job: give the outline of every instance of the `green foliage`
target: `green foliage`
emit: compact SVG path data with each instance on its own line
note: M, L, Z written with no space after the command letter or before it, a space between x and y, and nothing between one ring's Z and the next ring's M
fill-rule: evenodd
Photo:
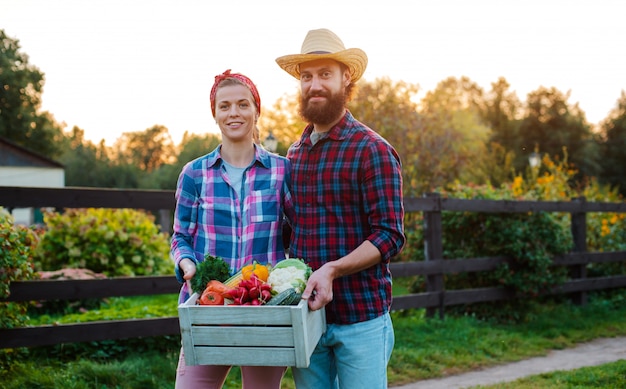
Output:
M418 380L474 370L531 357L541 356L554 349L560 349L598 338L626 335L626 305L623 298L608 300L590 299L590 304L583 306L545 304L535 306L529 321L517 324L500 324L478 320L472 317L448 317L444 320L430 320L425 318L423 309L392 312L396 341L388 371L390 386L397 386ZM122 342L83 344L86 349L60 344L52 355L49 348L38 349L27 359L13 363L8 371L0 372L0 380L7 389L30 387L62 387L81 388L110 387L135 389L139 387L170 388L174 386L174 373L180 347L180 339L155 337L149 346L138 344L148 338L129 344ZM104 320L109 317L118 317L117 311L122 312L121 316L132 318L142 314L140 307L145 307L143 317L159 313L166 315L176 314L175 295L111 299L107 307L103 307L100 316L92 314L91 319ZM238 369L234 368L227 380L225 388L242 388ZM293 389L293 380L288 370L282 389ZM124 382L119 381L120 372L124 372ZM99 346L105 350L103 354L96 353ZM68 347L68 352L64 354L62 349ZM78 352L74 357L70 351ZM158 307L166 307L161 312Z
M485 95L485 100L484 108L481 112L481 116L485 122L489 124L493 132L489 141L502 145L509 152L516 149L514 143L516 136L522 104L514 91L510 91L510 84L506 81L504 77L500 77L497 81L491 84L492 89Z
M463 258L505 256L511 258L512 262L504 265L495 272L457 275L449 276L446 285L451 288L493 286L495 284L514 288L519 297L537 296L564 281L566 273L564 269L552 266L552 257L568 252L572 246L571 234L558 218L549 213L539 212L525 214L513 213L498 214L469 212L444 212L442 218L444 258ZM507 190L496 190L490 187L459 187L458 190L450 190L444 193L453 198L489 199L494 200L505 198L510 196Z
M143 131L129 132L123 133L114 146L114 154L118 163L131 165L136 167L143 172L151 172L163 165L173 161L175 148L169 132L167 128L161 125L156 125Z
M626 146L626 92L622 90L621 95L615 107L611 112L606 120L601 125L602 140L601 144L602 156L600 163L602 167L602 172L600 177L602 182L616 187L622 195L626 195L626 153L624 153Z
M565 268L551 266L551 259L556 255L569 252L572 247L570 228L570 217L569 213L486 214L467 212L443 212L442 218L444 258L464 258L498 256L506 256L516 259L513 263L504 266L495 272L449 275L445 277L446 289L472 288L502 285L512 287L522 296L533 297L561 282L566 278ZM441 192L446 196L463 199L567 201L583 195L587 201L602 202L621 202L622 198L617 191L591 178L585 187L573 187L571 183L578 172L567 161L567 151L563 150L565 159L555 162L547 154L543 156L541 166L527 171L526 175L517 174L513 181L498 188L492 186L452 185ZM587 245L589 251L617 251L626 250L626 214L612 212L602 213L587 213ZM408 244L398 258L402 261L415 261L424 260L423 219L422 215L406 215L405 224ZM528 306L523 304L503 303L475 305L465 312L488 316L495 313L502 319L523 320ZM588 264L588 273L590 277L626 274L626 263ZM412 286L411 291L424 291L424 280L419 276ZM484 306L498 307L490 310Z
M41 104L41 98L44 82L44 74L36 67L29 63L29 57L20 51L19 41L6 35L5 31L0 28L0 136L8 139L19 145L49 157L54 157L58 154L57 141L62 135L61 127L54 120L53 116L47 112L40 112Z
M215 257L207 253L204 260L197 265L196 272L191 280L191 287L192 291L201 294L206 288L209 281L216 280L223 282L227 280L230 275L229 271L230 271L229 265L220 257Z
M531 357L542 356L551 350L571 347L579 343L602 337L612 337L626 334L626 307L621 300L611 301L592 298L587 306L574 306L570 304L555 305L551 303L535 304L528 316L529 320L517 323L498 323L480 320L470 316L455 317L447 316L445 320L429 320L424 317L422 310L412 310L392 313L396 337L396 341L388 372L391 381L395 385L474 370Z
M37 268L43 270L57 270L63 268L86 268L98 273L102 273L108 276L136 276L172 274L172 266L169 260L169 240L167 234L161 233L155 224L153 216L142 211L130 209L93 209L67 209L65 213L47 212L44 215L46 230L37 249Z
M539 388L561 389L580 388L626 388L626 360L619 360L619 361L596 366L592 366L570 370L560 370L552 372L548 372L526 377L502 384L498 384L476 387L480 389L516 389Z
M525 179L521 176L517 176L511 185L511 189L515 194L524 198L552 201L570 200L576 197L584 197L587 202L602 202L621 203L623 198L618 191L617 187L611 187L594 178L589 179L584 187L575 187L571 185L578 171L569 164L567 150L563 150L564 160L555 162L547 155L543 156L540 170L531 174ZM586 214L587 225L586 236L587 251L594 252L605 252L626 250L626 214L611 212L594 212ZM596 263L587 265L588 275L592 277L626 274L626 263L622 262L615 263ZM569 214L554 214L560 217L564 225L569 225Z
M571 161L577 168L580 174L576 177L577 182L584 177L594 177L599 171L598 143L585 119L584 114L577 105L572 105L568 103L570 92L564 94L555 88L540 87L529 94L526 106L526 113L520 124L516 139L516 150L526 150L526 154L519 154L515 165L518 169L528 165L527 156L537 147L554 159L564 159L563 149L569 150Z
M32 265L32 255L37 243L37 237L34 232L27 228L19 225L14 225L12 217L0 208L0 297L8 297L10 292L9 287L11 282L29 280L37 278L37 277ZM2 313L0 316L0 328L6 328L19 327L28 318L25 316L27 305L23 303L12 303L2 302L0 305Z
M163 164L150 173L144 175L140 183L140 187L150 189L154 189L175 190L177 181L184 165L189 162L214 150L220 143L220 136L213 134L195 135L186 132L183 137L176 160L170 164Z
M0 207L0 297L9 297L11 282L29 280L38 278L32 266L32 259L33 251L37 243L37 237L34 232L25 227L14 225L12 217ZM0 328L15 328L24 326L28 319L27 312L30 303L20 302L0 302ZM13 363L14 359L19 357L23 350L0 350L0 370Z
M177 315L176 295L169 294L123 298L109 298L104 300L98 309L93 309L67 314L50 314L46 311L32 312L30 325L47 325L77 323L112 320L122 320L136 318L149 318L173 316ZM41 347L31 349L31 355L37 357L45 357L65 361L71 361L83 358L98 360L116 359L121 360L139 351L148 352L166 352L180 347L180 336L161 336L155 337L137 338L63 344Z
M98 146L84 138L84 130L75 126L70 133L66 135L62 147L63 151L59 159L65 169L65 181L67 186L74 186L108 188L137 188L142 174L139 168L121 161L111 159L109 150L102 141Z

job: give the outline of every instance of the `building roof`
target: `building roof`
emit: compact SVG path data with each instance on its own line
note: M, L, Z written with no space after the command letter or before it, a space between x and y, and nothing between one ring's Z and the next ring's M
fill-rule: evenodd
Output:
M16 167L20 166L29 167L46 167L65 168L62 164L51 159L17 144L5 138L0 137L0 167L5 166L9 166Z

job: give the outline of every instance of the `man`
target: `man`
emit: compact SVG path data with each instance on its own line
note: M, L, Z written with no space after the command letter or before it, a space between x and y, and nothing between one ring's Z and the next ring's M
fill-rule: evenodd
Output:
M290 241L290 256L304 259L314 270L303 293L311 310L326 308L327 328L311 358L311 365L305 369L292 369L297 388L387 388L386 370L394 344L394 333L389 313L392 297L389 262L404 246L402 180L400 158L391 145L374 131L355 119L346 106L355 91L355 84L362 76L367 65L367 56L361 49L346 49L340 38L327 29L309 31L303 43L301 53L279 57L275 60L281 68L299 80L301 85L300 114L308 123L299 140L290 147L287 156L292 162L292 191L296 213Z

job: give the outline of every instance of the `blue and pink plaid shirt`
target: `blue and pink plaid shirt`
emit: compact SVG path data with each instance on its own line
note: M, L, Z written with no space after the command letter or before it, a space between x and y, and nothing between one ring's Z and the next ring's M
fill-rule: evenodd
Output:
M326 307L326 318L329 323L350 324L373 319L389 311L392 299L390 261L403 247L405 240L403 225L404 214L400 158L391 145L378 134L354 118L348 111L341 121L332 128L326 136L313 145L310 138L313 126L308 125L299 141L291 146L287 155L292 164L292 192L297 216L291 237L290 256L304 259L315 270L327 262L339 259L354 250L365 240L369 240L381 252L382 262L358 273L335 279L333 285L333 299Z
M260 147L255 146L255 161L244 171L241 192L237 194L230 183L220 155L221 145L212 152L189 162L183 167L177 183L174 228L171 244L171 256L175 264L176 278L183 283L182 275L178 265L181 259L189 258L197 263L204 260L206 254L220 257L229 263L231 275L253 260L262 263L275 264L286 257L282 237L282 231L284 216L292 218L294 213L289 185L290 179L290 162L284 157L270 153ZM184 282L178 301L183 303L190 295Z

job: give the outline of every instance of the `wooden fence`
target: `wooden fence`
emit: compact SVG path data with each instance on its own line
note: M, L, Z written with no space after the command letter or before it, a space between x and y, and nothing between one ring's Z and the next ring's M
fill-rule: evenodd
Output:
M426 276L427 292L394 297L392 310L426 308L431 315L437 312L443 317L445 306L514 299L513 291L503 287L457 290L446 290L443 280L445 274L491 271L509 259L504 257L443 259L442 251L442 211L502 213L551 212L563 212L571 214L571 229L575 247L571 253L554 258L554 264L571 267L573 278L552 290L551 294L571 294L578 303L586 303L586 292L606 289L626 287L626 275L588 278L586 272L587 263L626 262L626 251L614 252L586 252L586 214L592 212L611 212L626 213L626 203L593 203L581 198L570 201L549 202L477 200L443 198L434 193L420 198L405 198L405 212L424 212L425 261L392 263L391 268L394 277ZM145 209L160 212L162 228L169 230L170 214L175 205L173 191L96 189L86 188L44 188L0 187L0 205L8 209L20 207L84 208L88 207ZM0 348L31 347L76 342L110 340L180 334L177 316L146 319L117 320L46 326L0 329ZM154 276L86 280L13 282L10 286L10 296L4 301L64 300L178 293L179 285L173 276Z

